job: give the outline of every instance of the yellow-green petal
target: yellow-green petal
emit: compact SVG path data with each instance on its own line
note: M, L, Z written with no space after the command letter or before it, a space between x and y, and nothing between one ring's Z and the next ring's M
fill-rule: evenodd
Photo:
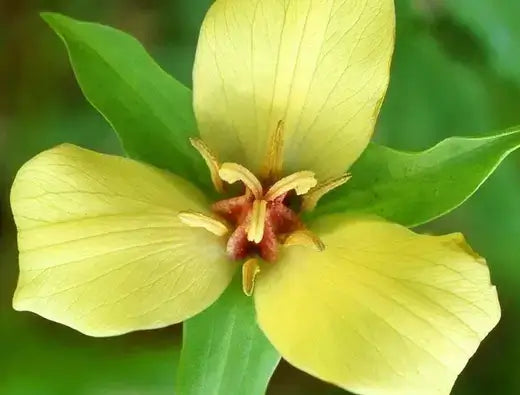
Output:
M13 303L15 309L32 311L44 317L65 324L91 336L111 336L135 330L156 328L179 322L198 313L215 301L229 283L233 273L233 265L227 261L221 239L204 230L184 226L176 216L180 210L204 211L208 207L201 193L188 182L166 172L129 159L97 153L71 145L62 145L38 155L23 166L17 174L11 193L11 203L18 232L20 275Z
M287 361L312 375L356 393L408 395L449 393L457 377L484 338L500 319L500 309L495 287L491 285L488 269L484 260L474 253L459 233L439 237L419 235L401 226L377 219L332 216L321 219L313 228L327 246L322 253L309 248L296 246L286 247L278 263L261 270L256 282L255 299L258 322L270 341Z
M270 134L274 134L279 120L285 121L284 174L302 170L313 170L320 179L342 174L358 158L370 139L389 80L389 68L394 42L394 0L217 0L208 12L201 29L194 71L194 107L202 138L219 154L221 160L241 163L257 174L262 173L262 164L268 150L267 144Z

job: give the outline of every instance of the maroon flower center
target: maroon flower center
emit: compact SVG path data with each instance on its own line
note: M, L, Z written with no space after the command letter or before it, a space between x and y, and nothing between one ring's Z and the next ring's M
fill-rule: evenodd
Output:
M264 227L262 239L258 243L248 240L248 229L251 225L254 213L253 210L254 196L250 193L246 192L244 195L219 201L212 205L212 210L221 217L233 225L234 230L231 234L227 242L227 253L232 259L239 260L256 253L262 257L265 261L274 262L278 255L279 245L287 235L299 229L303 229L303 225L298 216L287 204L287 193L266 203L265 219L263 219L263 227Z

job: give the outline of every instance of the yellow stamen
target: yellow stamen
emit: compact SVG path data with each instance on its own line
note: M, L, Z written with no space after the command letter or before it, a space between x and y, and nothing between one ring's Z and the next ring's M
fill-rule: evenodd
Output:
M193 147L198 151L206 163L209 169L212 182L217 192L222 193L223 191L223 184L221 179L219 176L219 163L216 157L207 145L200 139L190 138L190 142Z
M286 238L284 242L284 246L294 246L296 245L313 247L316 251L322 251L326 248L324 244L315 234L308 230L299 230L292 233Z
M242 267L242 286L244 294L248 296L252 296L254 288L256 277L260 271L258 260L255 258L251 258L244 263Z
M263 193L263 189L261 184L259 180L246 168L238 164L237 163L224 163L220 168L219 173L220 178L228 183L232 184L238 181L243 182L246 186L253 194L256 199L261 199Z
M313 172L309 171L300 171L283 178L274 184L267 192L265 196L265 200L271 201L282 195L287 192L294 189L299 196L306 193L317 184L317 180L316 180Z
M284 132L284 121L280 119L274 132L270 134L267 149L264 167L262 173L265 179L272 180L279 178L283 163Z
M318 202L325 194L347 182L351 178L351 174L347 173L339 177L328 180L318 185L312 189L303 197L302 204L302 210L307 211L312 211L316 206Z
M267 204L266 200L255 200L252 205L250 222L249 222L247 230L247 239L252 242L256 243L260 243L263 237L264 231L266 214Z
M229 229L226 224L221 221L214 218L201 213L188 211L186 212L181 212L177 215L182 223L191 227L203 228L212 233L218 236L223 236L229 232Z

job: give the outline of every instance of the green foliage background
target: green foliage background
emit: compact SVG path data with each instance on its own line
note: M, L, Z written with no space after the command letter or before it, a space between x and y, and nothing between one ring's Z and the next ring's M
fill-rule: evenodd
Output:
M141 1L137 0L56 0L52 1L2 0L0 4L0 298L0 394L171 394L180 345L180 328L174 327L108 339L92 339L28 313L15 313L9 306L17 275L15 232L8 205L9 186L17 169L35 153L65 141L106 152L120 153L118 141L102 118L86 103L74 79L62 43L37 15L40 10L57 11L80 19L97 21L127 31L142 41L157 61L176 78L188 86L199 27L210 0ZM397 43L390 87L378 127L377 141L399 149L424 149L449 136L482 134L520 123L520 12L518 0L397 0ZM488 260L503 308L503 318L473 358L457 383L454 394L519 394L520 316L520 152L507 159L475 196L448 216L422 227L421 231L436 233L462 230L474 248ZM337 394L343 393L282 363L273 378L268 394Z

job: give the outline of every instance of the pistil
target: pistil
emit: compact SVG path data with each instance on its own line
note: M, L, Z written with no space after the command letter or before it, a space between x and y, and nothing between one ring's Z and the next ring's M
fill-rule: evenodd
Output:
M325 247L324 243L304 225L297 214L287 203L290 193L302 196L301 210L312 210L323 195L350 180L350 173L321 183L317 182L314 171L301 171L282 177L284 123L280 121L276 129L270 136L264 166L261 171L263 184L251 171L239 164L230 162L220 164L217 158L200 139L190 139L191 143L200 153L208 165L213 183L217 191L224 192L224 182L230 184L241 182L244 186L244 193L239 196L226 199L214 203L211 208L218 218L201 213L183 212L179 214L180 221L189 226L203 228L219 237L227 237L226 251L229 257L234 260L247 259L242 267L243 290L246 295L252 295L256 277L260 271L259 260L254 256L259 255L264 261L273 262L277 260L280 246L290 247L295 245L306 246L321 252Z

